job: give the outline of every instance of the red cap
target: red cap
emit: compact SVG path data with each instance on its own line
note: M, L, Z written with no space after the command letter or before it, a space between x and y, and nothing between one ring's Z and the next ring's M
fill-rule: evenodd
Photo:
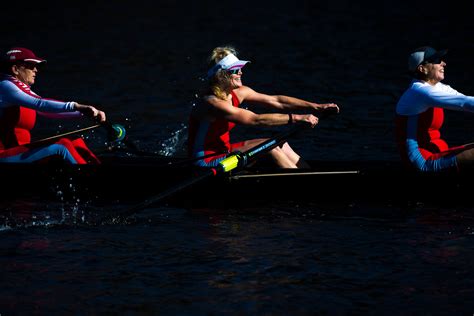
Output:
M39 63L45 62L47 61L43 59L38 57L30 50L26 48L19 47L16 47L9 49L6 53L4 57L7 62L11 62L22 61L28 62Z

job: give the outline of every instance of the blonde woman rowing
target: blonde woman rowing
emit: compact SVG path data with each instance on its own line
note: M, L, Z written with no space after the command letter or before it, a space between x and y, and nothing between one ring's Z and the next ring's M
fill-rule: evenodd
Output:
M205 167L214 167L232 151L244 151L265 141L267 139L250 139L238 142L232 142L230 132L237 125L264 126L276 126L304 122L313 127L318 124L319 118L311 113L320 113L324 111L339 112L339 107L333 103L320 104L284 95L269 95L258 92L242 84L243 68L249 61L238 59L236 50L229 46L214 48L210 57L211 64L207 76L208 84L206 93L193 108L190 115L188 144L190 156L194 158L204 157L196 164ZM277 166L284 168L304 168L308 166L296 152L286 143L271 150L270 154ZM265 106L276 110L271 113L258 114L247 109L240 107L243 102ZM310 114L296 114L291 111L304 112L305 109Z

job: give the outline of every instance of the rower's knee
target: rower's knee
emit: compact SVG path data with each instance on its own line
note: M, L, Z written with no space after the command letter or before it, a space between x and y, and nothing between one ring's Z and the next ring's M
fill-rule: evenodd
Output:
M276 147L270 151L270 154L278 166L284 168L297 168L297 166L290 158L281 147Z
M60 157L65 161L69 163L76 164L77 162L73 157L68 149L65 145L61 144L54 144L49 146L48 147L48 151L50 152L50 156L58 156Z
M271 155L275 157L283 156L287 156L286 155L284 151L281 147L277 146L278 147L273 148L270 152Z
M74 146L73 142L69 139L65 138L62 138L60 139L55 143L63 146L66 148L67 148L71 149L75 147Z

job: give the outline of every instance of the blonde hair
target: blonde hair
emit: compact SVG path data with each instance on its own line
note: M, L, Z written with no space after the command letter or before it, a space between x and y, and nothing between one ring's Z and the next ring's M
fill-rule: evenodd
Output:
M211 93L220 99L226 100L227 95L226 91L230 83L230 75L227 71L218 70L215 75L209 78L209 93ZM211 68L228 55L231 54L237 56L237 51L234 47L230 46L221 46L213 49L213 50L209 59L209 68Z
M218 47L214 48L209 59L209 61L212 67L225 57L230 54L237 56L237 52L235 48L231 46L220 46L222 47Z

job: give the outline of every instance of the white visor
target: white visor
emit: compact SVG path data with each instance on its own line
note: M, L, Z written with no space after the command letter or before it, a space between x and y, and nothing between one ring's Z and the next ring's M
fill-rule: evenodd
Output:
M213 67L209 70L207 74L208 78L212 77L217 71L221 69L228 70L239 69L245 66L249 61L239 60L235 55L231 54L229 54L221 60Z

